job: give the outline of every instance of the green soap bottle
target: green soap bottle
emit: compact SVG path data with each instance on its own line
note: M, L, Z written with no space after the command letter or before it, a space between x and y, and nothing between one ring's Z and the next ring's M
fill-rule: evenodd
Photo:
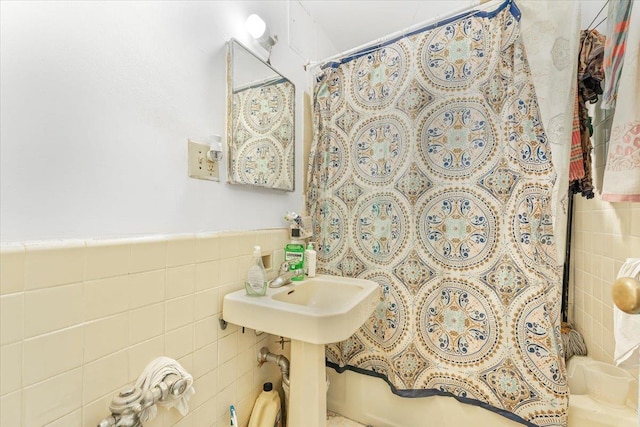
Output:
M300 230L296 228L291 228L292 240L293 241L285 246L285 259L289 264L289 269L290 271L298 269L304 270L304 263L305 247L302 241L295 239L300 237ZM305 279L304 272L291 278L292 281L300 281Z

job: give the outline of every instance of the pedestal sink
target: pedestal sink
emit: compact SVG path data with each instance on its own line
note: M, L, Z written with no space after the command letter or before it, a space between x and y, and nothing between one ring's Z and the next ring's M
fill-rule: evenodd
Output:
M226 294L223 304L223 318L228 322L277 335L291 338L290 401L288 411L289 427L326 427L326 417L325 344L341 341L351 336L369 317L379 301L379 287L377 283L369 280L320 275L316 277L268 291L265 297L249 297L244 290Z

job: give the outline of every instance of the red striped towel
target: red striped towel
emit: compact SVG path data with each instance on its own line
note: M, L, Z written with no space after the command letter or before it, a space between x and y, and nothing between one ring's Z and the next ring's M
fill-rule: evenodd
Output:
M570 154L569 177L569 181L575 181L584 178L585 174L583 155L581 140L579 109L578 100L579 92L576 88L574 107L573 123Z
M605 43L605 51L603 61L606 77L601 106L602 109L610 109L615 108L620 77L623 66L627 40L627 34L629 29L632 7L633 9L633 0L623 0L609 3L609 7L607 20L608 26L608 36Z

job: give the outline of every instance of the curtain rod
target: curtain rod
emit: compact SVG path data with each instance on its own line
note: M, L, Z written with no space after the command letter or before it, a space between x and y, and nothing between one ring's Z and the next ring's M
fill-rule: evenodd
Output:
M381 37L375 40L363 44L356 47L334 55L319 61L309 61L303 66L305 71L322 64L344 57L351 55L369 48L376 48L384 42L411 32L425 26L439 22L463 13L467 11L471 12L478 10L484 10L485 7L494 6L494 4L501 4L505 0L472 0L471 4L462 8L456 10L415 24L390 34ZM473 9L480 5L483 9Z

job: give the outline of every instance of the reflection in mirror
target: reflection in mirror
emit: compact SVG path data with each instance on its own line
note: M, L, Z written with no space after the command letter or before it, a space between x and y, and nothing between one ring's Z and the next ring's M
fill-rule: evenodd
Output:
M290 191L294 191L294 103L295 89L293 83L273 69L236 40L232 38L228 46L228 112L228 182L236 184L245 184Z

